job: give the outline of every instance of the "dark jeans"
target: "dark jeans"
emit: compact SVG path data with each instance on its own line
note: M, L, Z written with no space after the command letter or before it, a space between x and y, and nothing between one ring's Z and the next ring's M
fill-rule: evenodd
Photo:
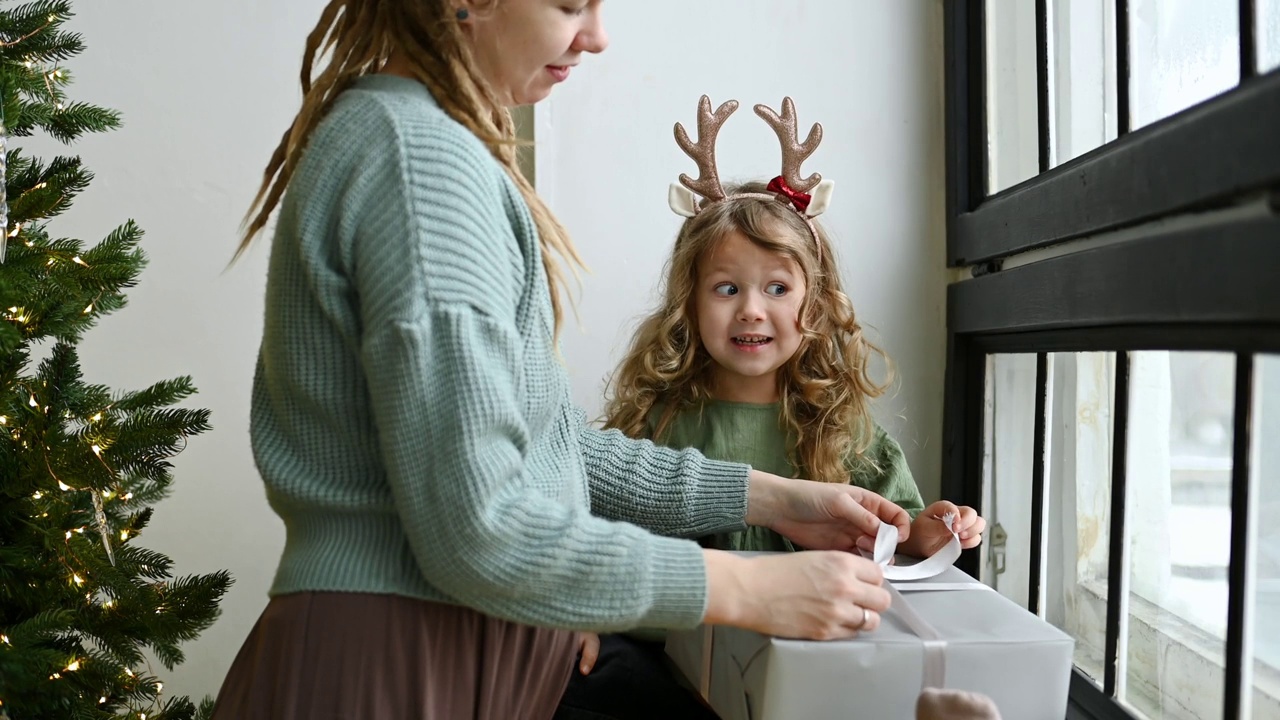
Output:
M576 667L553 720L717 720L716 714L706 707L696 695L677 680L667 662L662 643L641 641L624 635L601 635L598 660L590 674L584 677Z

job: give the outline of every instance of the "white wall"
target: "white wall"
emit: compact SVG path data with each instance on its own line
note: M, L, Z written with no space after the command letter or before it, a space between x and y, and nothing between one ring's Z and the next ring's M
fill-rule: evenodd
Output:
M667 184L692 167L670 139L674 120L693 124L696 99L702 92L743 102L720 145L727 177L777 174L777 142L749 106L794 95L802 122L823 121L828 137L808 167L838 181L837 204L826 219L838 238L850 293L865 322L874 325L902 375L900 394L881 404L880 417L900 438L927 498L937 496L944 342L941 9L940 0L710 1L645 0L606 4L614 46L600 58L589 58L553 101L540 110L538 176L593 267L581 303L585 336L570 331L565 344L578 398L592 413L599 409L600 380L611 367L629 322L644 309L677 225L664 204ZM152 260L126 309L103 323L82 345L87 378L124 389L190 373L202 392L191 404L212 409L214 428L177 458L175 494L159 507L144 543L173 557L179 575L229 568L236 580L217 625L187 647L188 662L166 676L166 691L197 696L213 692L260 611L283 543L283 526L267 506L250 454L247 431L250 380L261 329L265 245L224 273L263 165L298 104L296 80L305 36L317 18L324 0L185 2L121 0L77 3L72 27L83 34L89 49L68 67L77 74L72 97L121 109L126 126L120 131L86 139L75 148L98 178L53 231L92 239L132 216L148 232L144 245ZM51 144L19 143L48 156Z
M824 124L824 142L801 170L836 180L835 206L821 219L835 235L847 289L861 318L896 363L899 377L897 395L880 402L876 415L902 445L927 500L938 495L945 339L944 168L942 110L942 4L936 0L811 0L780 3L769 0L648 0L605 3L605 17L613 44L602 56L586 58L573 77L537 110L537 173L539 188L568 227L593 272L586 277L579 304L583 332L566 334L565 351L574 378L575 398L595 417L600 410L603 381L619 359L639 318L653 305L655 288L680 220L666 208L667 187L682 172L698 175L692 161L676 146L671 129L677 120L695 135L697 99L706 92L715 105L736 98L741 106L721 131L717 152L722 179L769 178L779 173L779 145L770 128L751 111L756 102L778 108L784 95L793 96L804 132L814 120Z
M169 693L200 695L215 692L228 665L262 608L283 542L283 525L269 509L250 455L248 436L249 387L261 329L265 244L229 271L223 272L237 243L237 229L270 154L298 105L297 77L305 36L318 16L323 0L183 2L164 0L118 0L114 2L76 2L69 29L82 33L88 49L68 65L75 78L70 97L121 110L125 124L120 131L87 137L67 152L80 154L97 178L63 218L52 221L51 232L95 241L131 217L147 232L142 244L151 262L130 294L130 305L92 330L81 347L86 379L129 390L172 376L190 374L201 392L187 405L211 408L213 431L193 439L176 461L175 494L158 507L151 527L140 537L144 544L173 557L178 575L229 569L236 580L217 624L185 649L188 660L172 674L155 665ZM48 157L60 148L52 142L12 141Z

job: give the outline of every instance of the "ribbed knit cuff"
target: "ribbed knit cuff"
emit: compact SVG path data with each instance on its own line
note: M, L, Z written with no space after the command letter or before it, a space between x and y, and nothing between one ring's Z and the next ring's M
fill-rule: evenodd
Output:
M698 464L699 479L698 484L699 491L688 496L690 524L701 529L704 534L735 531L744 529L747 510L750 466L742 464L712 460L702 457Z
M642 620L641 626L677 629L692 628L701 623L706 611L708 591L705 562L702 548L692 541L656 537L651 547L651 560L653 571L653 602L651 610Z

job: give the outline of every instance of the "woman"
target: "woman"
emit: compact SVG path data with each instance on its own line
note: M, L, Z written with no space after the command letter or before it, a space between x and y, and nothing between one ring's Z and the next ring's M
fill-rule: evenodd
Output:
M583 57L606 48L600 0L332 0L308 40L303 73L304 105L267 167L242 250L279 207L268 276L264 334L254 386L251 432L256 459L272 506L285 522L288 535L268 606L238 655L219 695L215 717L550 718L573 668L578 631L730 624L775 634L811 638L845 637L876 627L888 601L878 566L846 551L747 559L707 549L681 538L755 525L769 527L808 547L845 551L868 543L883 520L908 533L907 513L874 494L851 487L791 480L591 429L571 403L567 375L557 352L562 265L579 261L567 234L517 170L510 106L540 101ZM328 65L312 80L312 62L322 55Z

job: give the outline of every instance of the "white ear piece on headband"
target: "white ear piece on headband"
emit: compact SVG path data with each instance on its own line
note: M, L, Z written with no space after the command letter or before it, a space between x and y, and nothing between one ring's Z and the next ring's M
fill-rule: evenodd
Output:
M815 217L827 211L830 205L832 194L834 190L834 181L830 179L824 179L812 190L810 202L804 214L808 217Z
M685 217L692 217L696 215L698 210L696 197L692 191L678 183L673 183L669 186L668 203L672 211L678 215Z

